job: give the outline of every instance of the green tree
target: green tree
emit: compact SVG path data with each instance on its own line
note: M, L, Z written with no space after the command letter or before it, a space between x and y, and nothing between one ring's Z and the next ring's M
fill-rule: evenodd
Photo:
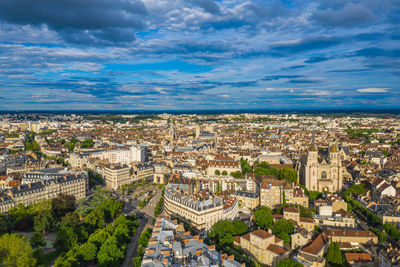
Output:
M227 175L228 175L227 171L225 169L223 172L222 170L222 175L226 176Z
M307 191L308 193L309 198L314 199L314 200L319 198L322 194L321 192L315 191Z
M100 207L102 209L105 211L106 219L107 221L111 221L113 219L122 212L123 207L123 203L120 202L113 198L109 199L105 199L102 203Z
M62 251L67 251L73 247L78 244L78 236L75 232L73 228L61 226L57 234L57 237L54 243L54 247Z
M256 225L265 230L266 230L271 227L273 223L273 219L272 212L269 208L265 207L260 207L259 209L254 212L254 221Z
M272 233L283 240L285 244L289 244L291 240L290 238L290 234L292 234L294 230L294 225L292 221L288 220L281 219L274 224L272 228Z
M92 211L84 218L84 222L89 225L90 225L92 229L96 229L101 228L105 226L105 215L103 210L99 208L97 208Z
M221 192L221 187L220 182L217 182L216 194L220 194Z
M219 175L218 176L221 174L219 170L215 170L215 175Z
M252 168L248 162L248 161L242 158L241 158L240 162L241 164L242 174L245 175L247 173L252 172Z
M63 194L59 194L56 198L54 198L52 202L53 204L53 211L54 215L58 218L64 217L66 213L71 212L75 210L76 203L76 199L74 196L70 195Z
M110 236L100 248L100 249L97 256L100 266L111 266L119 266L124 257L125 246L119 246L117 239L113 236Z
M115 236L119 243L120 244L129 243L130 239L130 235L131 235L130 231L126 225L121 224L114 228L113 236Z
M61 223L63 226L75 228L79 227L81 224L81 220L80 222L79 215L75 212L68 212L65 216L61 218Z
M103 243L107 240L110 235L108 232L103 229L99 229L94 232L94 233L89 236L88 241L96 245L97 248L100 248Z
M94 143L92 139L86 139L88 140L85 140L81 143L80 147L83 148L92 148L94 145Z
M4 234L5 233L9 232L10 228L10 223L6 216L4 214L0 214L0 235Z
M212 226L210 231L209 236L217 241L219 244L224 245L229 245L233 243L233 236L235 233L235 228L233 222L229 220L221 220L223 221L219 221Z
M400 232L395 225L394 225L390 223L385 223L383 226L383 227L385 231L392 239L396 240L396 241L400 239Z
M35 232L31 237L29 241L32 248L35 249L45 247L47 243L43 237L43 234L40 232Z
M331 242L329 245L328 251L326 255L326 260L330 263L336 265L342 265L343 261L342 260L342 256L339 244L338 242Z
M236 221L233 221L234 230L234 234L237 235L242 235L248 232L248 226L243 221L239 220L234 220Z
M283 259L285 260L280 260L276 265L276 267L303 267L303 265L293 260L289 259Z
M34 229L37 231L43 231L41 232L52 231L55 227L56 221L53 216L53 214L49 211L45 211L38 213L34 218Z
M282 169L278 171L280 172L279 173L280 179L284 179L290 183L292 183L292 184L297 182L298 176L297 171L291 168L286 167Z
M36 260L33 255L33 252L31 247L26 240L26 238L20 235L14 234L5 234L0 237L0 266L21 266L32 267L36 265Z
M85 243L80 246L77 253L79 259L81 259L81 261L91 261L96 259L97 253L97 247L93 243L87 242L89 243Z

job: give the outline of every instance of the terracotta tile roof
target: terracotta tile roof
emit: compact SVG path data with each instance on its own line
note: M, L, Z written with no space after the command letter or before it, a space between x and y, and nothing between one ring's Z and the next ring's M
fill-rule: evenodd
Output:
M240 236L235 236L234 238L234 242L240 244Z
M300 217L300 221L303 222L314 223L314 219L305 217Z
M270 244L267 249L276 254L281 255L287 253L288 251L281 247L277 245L271 244Z
M245 234L247 235L243 235L242 238L247 239L249 242L250 240L250 234Z
M317 255L329 241L328 237L326 235L322 233L323 234L320 234L315 238L307 244L301 249L301 252L303 252L314 255Z
M263 239L265 239L269 238L273 236L272 234L264 230L260 229L256 230L250 233L253 234Z
M282 210L285 212L298 213L299 213L299 209L295 207L286 207Z
M331 229L329 230L325 230L327 231L323 232L329 236L338 236L357 237L377 237L373 232L366 230L349 230L335 229Z
M372 255L369 253L345 253L345 255L347 262L351 263L352 262L359 262L372 261Z

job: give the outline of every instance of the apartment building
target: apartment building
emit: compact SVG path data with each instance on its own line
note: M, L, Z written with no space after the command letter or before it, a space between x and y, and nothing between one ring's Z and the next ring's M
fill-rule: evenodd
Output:
M21 204L26 206L31 205L42 199L51 199L55 198L60 194L65 194L74 196L78 200L86 197L87 180L87 176L83 175L68 175L60 176L27 184L25 184L5 190L0 191L0 213L8 212L8 210Z
M241 191L236 191L235 194L239 202L239 206L241 209L248 210L252 210L256 208L260 205L260 198L258 194L253 192Z
M121 166L122 165L109 165L111 166L106 166L104 169L104 176L106 184L106 188L109 189L116 190L121 186L125 184L129 184L132 181L130 173L130 167L125 165Z
M242 236L235 236L234 241L234 245L239 246L250 253L259 263L271 266L275 266L278 261L285 259L289 257L289 252L283 246L283 241L274 235L268 232L261 229L259 229L252 232Z
M164 209L167 214L171 216L178 216L188 221L199 230L208 230L218 221L227 219L232 220L236 218L238 214L238 199L234 196L223 196L223 197L204 192L196 193L192 193L189 184L168 184L165 189L164 194Z

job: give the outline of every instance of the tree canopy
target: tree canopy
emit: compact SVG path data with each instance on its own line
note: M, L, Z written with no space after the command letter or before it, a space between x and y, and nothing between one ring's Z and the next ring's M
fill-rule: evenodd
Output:
M334 265L342 265L343 261L339 243L337 242L331 242L329 245L328 251L326 255L326 260L330 263Z
M285 260L280 260L276 265L276 267L303 267L303 265L293 260L289 259L283 259Z
M266 207L260 207L259 209L254 212L254 221L256 225L265 230L269 229L272 226L273 222L272 210Z
M285 244L289 244L291 240L290 238L290 234L292 234L294 230L294 226L293 222L289 220L281 219L274 224L272 228L272 233L276 235L278 237L283 240Z
M11 234L5 234L0 237L0 266L21 266L32 267L36 265L36 259L34 258L32 249L25 237L13 233Z

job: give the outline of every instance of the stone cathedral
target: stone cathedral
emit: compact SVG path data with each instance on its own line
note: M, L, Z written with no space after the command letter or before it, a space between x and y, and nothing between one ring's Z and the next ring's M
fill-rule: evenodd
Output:
M341 191L343 182L342 163L338 145L334 144L326 150L318 150L314 142L314 137L313 141L306 155L302 156L299 162L298 168L301 184L305 185L308 190L318 191L322 192L326 191L333 192L337 192Z

